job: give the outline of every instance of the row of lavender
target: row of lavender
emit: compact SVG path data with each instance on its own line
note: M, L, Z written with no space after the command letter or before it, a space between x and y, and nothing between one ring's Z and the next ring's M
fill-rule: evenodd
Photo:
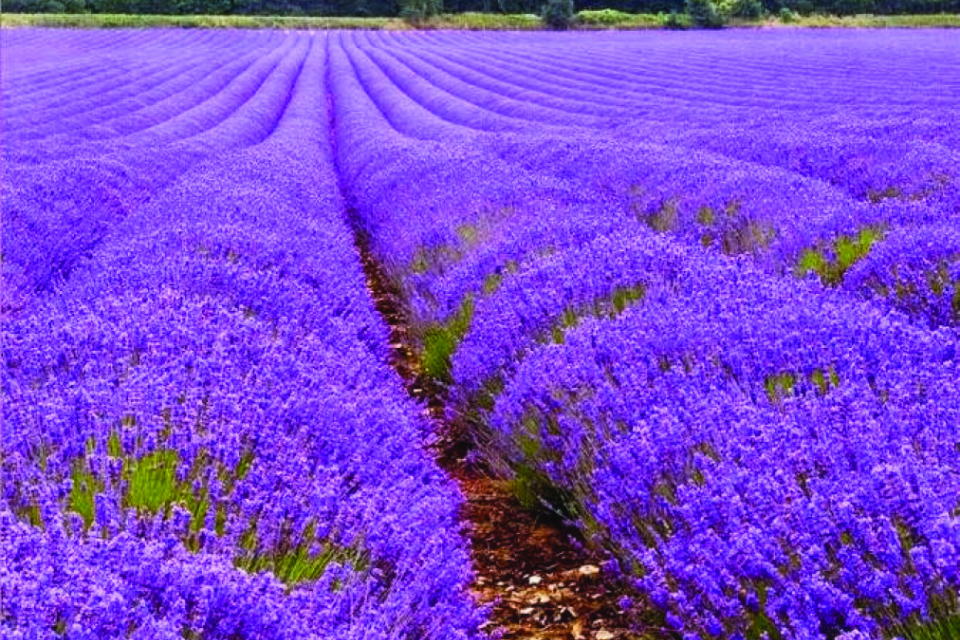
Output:
M386 362L387 332L367 293L333 170L325 88L327 40L307 35L158 32L17 32L3 33L4 92L3 263L4 272L2 493L0 497L0 635L12 638L473 638L483 617L468 594L469 558L455 519L460 497L421 446L429 437L421 415Z
M522 498L562 511L613 554L608 568L634 587L638 601L663 611L663 625L692 638L952 637L960 619L960 373L957 362L960 274L958 153L960 48L943 33L907 34L581 34L571 35L355 34L339 37L330 57L337 152L345 193L378 257L403 292L419 336L425 370L449 384L450 419L471 425L487 460L515 479Z
M879 55L874 34L853 34L840 41L828 35L764 34L726 36L720 51L708 34L640 40L621 35L587 38L593 61L564 49L562 41L528 46L516 35L513 50L481 40L459 46L445 36L422 36L413 53L406 37L364 36L360 71L372 80L393 83L413 103L401 108L419 120L415 136L437 138L458 131L496 133L488 153L543 174L580 182L584 190L601 193L620 210L631 210L651 226L733 253L764 254L764 266L777 273L815 271L829 284L879 299L938 325L960 322L960 247L955 219L960 207L960 149L955 50L948 32L884 36L885 55ZM772 59L785 59L803 50L803 62L763 67L752 56L756 44ZM837 57L857 59L856 79L837 72ZM515 145L506 142L535 124L545 136L532 143L522 135ZM845 252L862 258L861 244L878 245L852 272Z

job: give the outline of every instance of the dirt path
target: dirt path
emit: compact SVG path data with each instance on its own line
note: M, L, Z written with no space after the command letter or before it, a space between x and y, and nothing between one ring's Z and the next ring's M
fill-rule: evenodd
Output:
M444 470L458 482L466 498L462 513L464 531L470 540L477 579L473 589L480 603L493 603L492 616L484 629L494 638L509 640L648 640L668 636L636 622L638 617L614 580L602 571L603 558L582 545L576 532L545 513L526 511L510 492L508 481L492 477L482 465L469 465L465 459L470 447L463 438L451 432L443 419L444 391L421 373L399 296L370 252L367 240L358 233L357 243L369 287L377 308L389 325L393 364L403 378L410 393L425 405L438 430L437 457Z
M578 544L572 532L520 507L504 482L456 468L447 471L457 479L467 498L463 516L466 521L478 578L474 588L482 602L496 602L490 627L501 629L503 639L576 639L607 640L645 637L639 628L632 628L627 614L621 607L617 586L600 568L601 560Z

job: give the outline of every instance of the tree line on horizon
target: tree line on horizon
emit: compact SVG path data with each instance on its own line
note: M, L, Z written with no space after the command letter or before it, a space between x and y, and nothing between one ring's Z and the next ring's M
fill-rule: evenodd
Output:
M403 0L5 0L4 11L14 13L99 13L185 15L268 15L291 16L350 16L391 17L400 15L407 3ZM764 10L772 14L785 9L802 14L822 13L839 15L872 14L892 15L913 14L960 13L960 0L761 0ZM477 12L487 13L532 14L540 13L545 0L443 0L442 11L448 13ZM685 0L576 0L576 10L612 9L623 12L653 14L685 11Z

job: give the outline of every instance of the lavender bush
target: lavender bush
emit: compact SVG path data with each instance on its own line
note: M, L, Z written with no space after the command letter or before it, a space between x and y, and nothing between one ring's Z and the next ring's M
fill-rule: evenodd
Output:
M663 625L692 638L948 637L957 624L957 389L952 220L956 213L956 128L958 85L937 74L960 67L959 52L944 33L930 32L917 39L891 34L590 35L573 51L560 36L502 35L461 40L449 34L342 36L343 52L331 56L338 158L346 196L380 260L404 293L428 371L449 386L448 418L469 424L489 464L514 478L520 498L564 513L615 556L620 576L664 614ZM846 56L886 56L895 50L900 66L859 66L857 79L837 76ZM790 64L758 65L789 49ZM930 80L927 88L905 79L913 73ZM922 69L935 51L935 68Z
M12 637L258 638L263 637L474 638L485 616L469 594L470 560L456 516L461 497L425 450L434 434L388 364L388 334L368 295L353 240L360 233L401 299L425 371L446 387L448 419L468 426L486 463L509 477L526 505L563 513L610 556L608 571L671 632L687 638L941 638L956 635L960 618L960 514L958 324L960 320L960 133L960 48L950 32L498 33L334 33L17 30L3 33L3 443L0 447L0 630Z
M7 168L16 197L4 201L5 236L20 277L19 304L8 306L4 330L4 416L0 627L5 637L137 638L474 638L483 616L465 589L471 580L470 560L455 517L461 498L424 449L430 435L420 412L386 362L386 329L370 301L337 188L328 129L324 38L291 37L281 45L286 52L236 106L223 90L210 98L230 117L203 123L188 99L174 117L204 138L191 149L181 133L168 142L135 131L109 147L129 145L140 165L131 164L110 183L71 164L56 170L18 156ZM50 178L73 175L103 189L90 194L69 181L57 192ZM137 183L152 163L170 160L154 183ZM82 152L94 166L110 166L112 149L95 155L92 147ZM110 210L103 192L131 199ZM271 53L252 58L251 69Z

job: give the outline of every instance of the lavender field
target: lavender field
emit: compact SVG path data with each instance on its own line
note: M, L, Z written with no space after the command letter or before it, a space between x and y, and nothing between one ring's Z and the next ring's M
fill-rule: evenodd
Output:
M602 577L622 591L622 608L642 620L631 639L960 639L960 37L950 31L763 31L608 33L307 32L154 30L74 31L22 29L2 31L2 436L0 446L0 637L14 639L474 639L498 637L472 587L475 571L461 513L463 491L435 459L439 432L469 433L470 461L509 479L524 505L563 516L606 558ZM392 289L420 370L440 389L445 419L433 418L393 367L397 345L371 294L358 246Z

